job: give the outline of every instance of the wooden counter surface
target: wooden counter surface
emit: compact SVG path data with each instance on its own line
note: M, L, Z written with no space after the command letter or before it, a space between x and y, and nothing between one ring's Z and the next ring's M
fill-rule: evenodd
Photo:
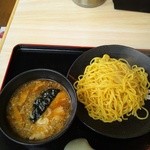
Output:
M0 47L0 85L2 84L12 51L14 46L21 43L30 44L57 45L80 46L91 46L95 47L100 45L117 44L124 45L139 49L150 49L150 13L130 12L132 11L115 10L113 4L112 0L108 0L102 5L98 7L94 8L84 8L77 5L71 0L18 0L15 6L7 27L3 40Z

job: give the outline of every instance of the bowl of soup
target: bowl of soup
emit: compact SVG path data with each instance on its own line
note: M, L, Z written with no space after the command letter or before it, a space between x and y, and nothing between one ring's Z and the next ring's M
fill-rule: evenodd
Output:
M0 110L0 124L1 130L4 134L7 137L11 140L17 143L27 145L38 145L47 143L56 139L63 135L70 126L76 114L77 102L76 94L72 85L68 79L63 75L57 71L46 69L32 69L19 74L10 81L8 83L2 90L0 96L0 101L1 105Z

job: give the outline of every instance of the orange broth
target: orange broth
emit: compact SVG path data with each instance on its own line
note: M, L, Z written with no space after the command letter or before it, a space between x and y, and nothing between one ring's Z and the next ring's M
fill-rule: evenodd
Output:
M26 83L17 89L11 98L8 105L7 110L7 117L10 124L10 125L13 129L20 137L31 140L38 140L45 139L45 138L53 136L58 133L62 130L70 115L71 109L71 102L69 94L63 86L57 82L52 80L38 79L40 80L34 80L27 83ZM34 124L30 119L30 114L32 113L33 105L33 104L35 100L40 94L42 92L48 89L53 88L60 89L60 91L37 121Z

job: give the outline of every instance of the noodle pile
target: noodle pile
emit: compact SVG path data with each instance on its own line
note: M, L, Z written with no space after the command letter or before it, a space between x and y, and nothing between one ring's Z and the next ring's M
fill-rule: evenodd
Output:
M96 120L100 120L104 122L108 122L110 123L114 121L120 121L127 120L131 114L139 119L145 119L148 117L149 113L147 109L143 107L145 104L146 97L148 94L148 90L150 86L150 82L148 80L148 75L143 67L139 67L136 65L130 66L128 62L124 59L119 59L111 58L106 54L101 57L97 57L93 58L90 63L85 69L84 74L79 76L77 81L73 84L77 92L78 100L85 105L86 110L87 109L89 116ZM141 110L142 108L146 112L144 117L140 117L137 113L137 110Z

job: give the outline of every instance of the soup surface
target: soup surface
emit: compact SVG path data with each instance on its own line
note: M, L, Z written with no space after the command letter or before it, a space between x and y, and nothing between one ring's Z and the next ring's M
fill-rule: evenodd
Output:
M14 131L20 136L26 139L35 140L39 140L44 139L48 137L53 136L62 130L64 126L70 115L71 109L71 102L69 94L63 86L55 81L51 80L40 79L38 80L34 80L27 83L26 83L17 89L11 98L8 105L7 110L7 117L10 124ZM50 91L49 96L49 97L44 96L47 91ZM54 90L58 90L57 91L54 96Z

